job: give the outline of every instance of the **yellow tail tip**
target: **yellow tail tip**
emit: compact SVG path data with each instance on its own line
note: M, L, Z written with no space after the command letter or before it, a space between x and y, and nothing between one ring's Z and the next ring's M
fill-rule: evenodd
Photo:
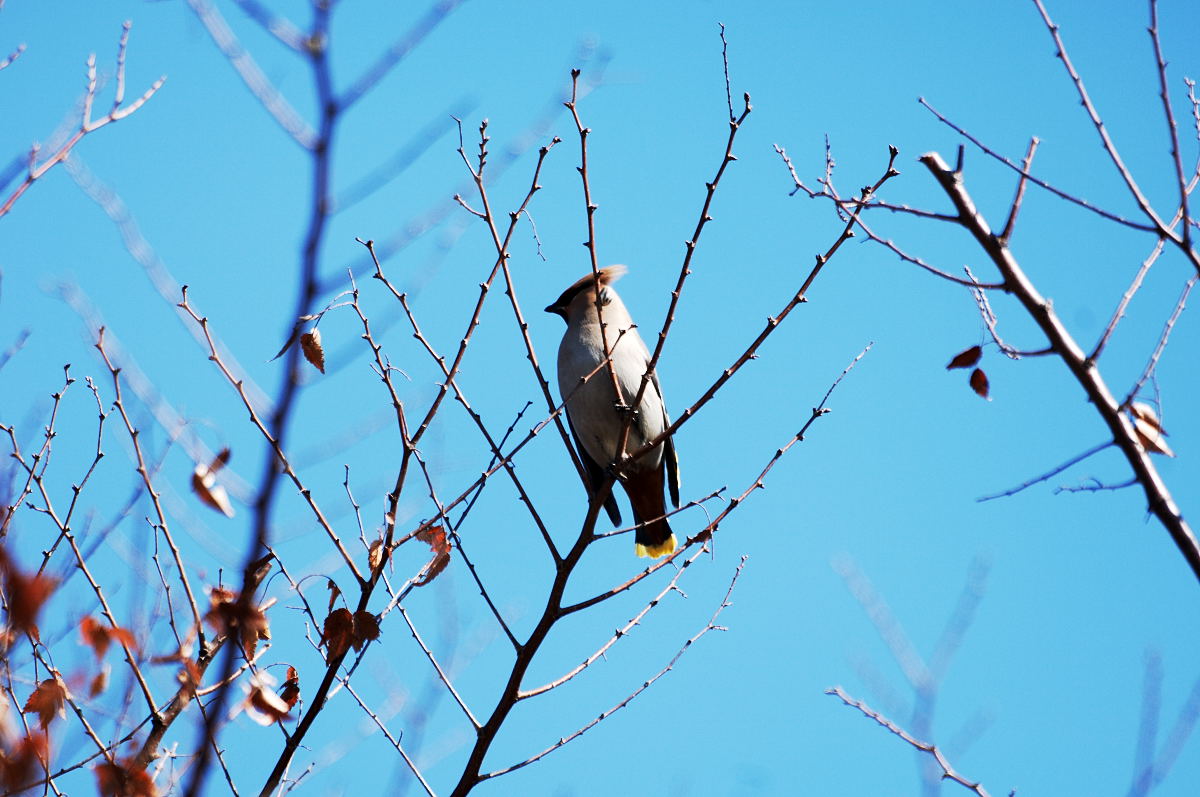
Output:
M653 558L657 558L674 553L677 544L675 535L671 534L666 540L656 545L645 545L638 543L635 544L635 552L638 557Z

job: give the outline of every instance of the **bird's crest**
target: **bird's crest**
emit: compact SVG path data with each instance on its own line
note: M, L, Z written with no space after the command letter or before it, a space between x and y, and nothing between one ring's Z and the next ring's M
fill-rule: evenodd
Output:
M623 265L612 265L598 270L597 274L590 273L579 279L564 291L556 301L545 309L549 312L563 313L578 293L593 287L598 281L601 286L608 286L615 282L627 272L627 267Z

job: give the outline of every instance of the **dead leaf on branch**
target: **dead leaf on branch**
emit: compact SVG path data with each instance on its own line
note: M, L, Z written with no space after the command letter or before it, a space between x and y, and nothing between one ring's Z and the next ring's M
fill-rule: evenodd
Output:
M982 350L980 346L976 345L965 350L955 355L946 367L947 370L964 368L968 368L976 365L981 358Z
M225 487L217 483L216 474L228 463L231 454L230 449L225 448L208 464L198 463L193 472L191 481L192 489L202 503L230 518L235 514Z
M972 371L969 379L969 383L973 391L982 398L990 400L989 393L989 384L987 376L982 369L977 368Z
M1152 406L1143 402L1133 402L1130 407L1130 411L1132 418L1135 432L1142 447L1149 453L1156 453L1171 457L1176 455L1164 439L1167 435L1156 412Z
M372 542L369 548L368 555L368 561L370 572L373 574L379 571L383 566L385 559L385 553L384 540L381 538Z
M340 589L332 578L327 578L327 587L330 593L329 602L327 610L328 612L332 612L335 603L342 593Z
M298 671L292 666L288 666L287 677L282 688L279 693L279 697L287 706L289 710L293 709L300 698L299 681Z
M318 329L314 329L301 335L300 340L302 351L307 361L315 367L322 373L325 373L325 362L324 351L321 342L321 335Z
M9 628L18 632L32 634L36 639L38 635L36 620L41 608L57 586L57 581L45 575L27 575L21 572L8 556L4 550L0 548L0 571L7 604Z
M103 658L111 643L115 640L130 648L134 647L135 641L133 635L129 630L119 627L110 627L90 616L86 616L80 623L80 632L83 643L92 648L97 659Z
M354 636L354 627L353 616L347 608L338 608L330 613L324 621L321 641L327 647L327 661L332 660L345 654L353 644Z
M97 780L98 792L104 797L157 797L158 792L149 773L133 764L131 758L123 761L103 763L94 768Z
M40 727L45 730L55 716L65 717L65 702L68 693L65 684L56 672L54 677L41 681L30 696L22 710L23 714L33 712L38 714Z
M268 673L260 672L251 678L248 688L248 694L243 706L248 716L260 725L268 726L289 717L290 705L279 695L273 689L276 680Z
M14 746L0 752L0 784L7 789L15 789L27 785L36 771L40 770L44 763L48 761L48 740L46 734L35 731L20 739Z
M106 662L91 680L89 686L88 692L90 698L94 698L101 694L107 688L110 676L110 667Z
M241 605L235 592L222 587L213 587L210 594L211 607L204 619L218 634L229 636L236 632L247 660L253 658L258 641L270 638L269 624L264 612L259 607L248 604Z
M418 531L415 535L417 539L428 544L433 552L433 557L425 567L422 576L415 582L415 586L423 586L429 583L446 568L450 560L451 544L442 526L435 526Z
M359 610L352 614L347 608L340 608L330 613L325 620L322 635L322 642L327 648L327 662L343 655L353 648L356 652L362 650L364 645L379 638L380 628L377 616L367 610Z
M361 610L354 613L354 625L355 633L354 646L357 652L366 642L378 640L380 634L380 629L377 617L372 612Z

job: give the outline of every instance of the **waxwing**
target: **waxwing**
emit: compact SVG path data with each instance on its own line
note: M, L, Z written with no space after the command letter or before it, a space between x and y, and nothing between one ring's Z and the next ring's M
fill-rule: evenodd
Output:
M596 370L606 359L600 323L602 319L616 378L622 394L622 405L634 401L650 361L650 355L613 283L626 272L625 266L613 265L579 279L544 310L561 316L568 324L558 351L558 382L572 434L586 472L589 494L593 493L617 458L624 417L617 407L612 377L606 367ZM636 460L626 462L616 476L628 496L636 524L635 549L636 555L654 558L673 553L677 542L665 517L664 480L675 508L679 506L679 469L673 441L670 437ZM624 451L632 453L663 432L670 424L657 374L652 372L631 425ZM613 524L620 524L620 513L611 491L603 504ZM597 282L601 311L597 312Z

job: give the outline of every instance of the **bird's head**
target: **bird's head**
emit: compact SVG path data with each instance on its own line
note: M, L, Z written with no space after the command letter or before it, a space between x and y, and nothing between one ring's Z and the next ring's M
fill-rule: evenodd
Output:
M597 285L599 284L601 302L606 305L611 301L608 296L609 286L626 273L627 269L624 265L613 265L601 269L595 274L590 273L581 278L569 287L551 304L544 311L558 315L565 321L569 321L569 311L572 305L587 306L594 305Z

